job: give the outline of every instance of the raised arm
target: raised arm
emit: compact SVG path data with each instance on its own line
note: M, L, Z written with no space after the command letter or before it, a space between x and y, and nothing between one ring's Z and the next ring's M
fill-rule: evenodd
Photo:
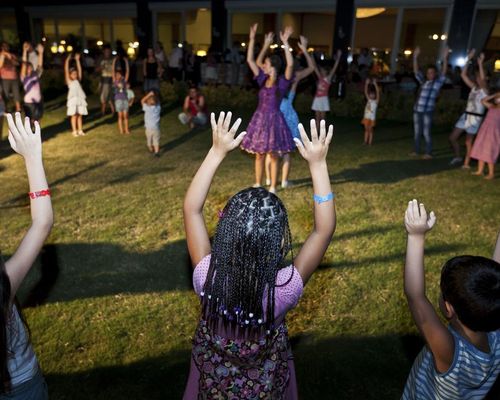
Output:
M329 245L336 226L336 214L335 207L326 160L328 150L333 134L333 125L330 125L327 132L324 120L321 121L319 136L318 134L315 120L310 120L311 140L309 140L302 124L299 124L299 129L302 141L294 139L298 149L303 158L308 162L313 184L314 196L314 226L312 231L304 243L293 263L301 276L303 282L305 285L320 263Z
M369 100L368 88L370 83L370 78L367 78L365 81L364 89L364 93L366 100Z
M376 102L379 103L380 99L380 89L378 85L377 80L376 78L373 78L372 82L375 88L376 98Z
M328 75L328 80L331 81L337 70L341 59L342 52L339 48L336 53L336 59L334 65L332 69Z
M495 93L488 96L487 96L481 100L481 102L485 107L489 109L493 107L493 104L491 104L490 100L500 96L500 91L499 93Z
M500 231L497 238L496 244L493 255L492 259L497 262L500 263Z
M475 52L475 49L471 49L468 54L466 60L464 67L462 69L461 74L461 78L467 86L471 89L475 88L475 84L468 76L468 70L467 66L474 56Z
M129 80L130 71L128 58L125 57L124 59L125 67L125 82L128 82Z
M112 63L112 80L114 84L116 77L115 73L115 69L116 65L117 57L114 57Z
M83 77L82 72L81 64L80 59L80 54L78 53L76 53L74 57L75 57L76 66L78 75L78 80L81 81Z
M149 98L155 95L156 94L152 91L151 91L146 94L146 95L141 98L141 105L144 105Z
M214 176L216 171L223 160L230 151L238 147L246 133L242 132L235 139L235 135L241 122L240 118L230 127L232 114L221 112L216 122L214 113L211 114L211 122L212 128L213 144L206 157L194 177L185 196L183 210L187 244L193 267L195 266L207 255L211 253L211 246L203 215L203 208Z
M71 57L71 55L68 55L65 60L64 67L65 81L67 86L68 85L69 87L70 82L71 82L69 70L69 64Z
M447 371L452 364L454 353L454 341L452 335L441 321L433 306L426 296L425 289L424 254L425 235L435 224L436 218L433 212L428 216L423 204L419 204L414 200L409 202L405 215L404 222L408 234L406 260L404 271L404 290L413 319L434 357L436 369L442 373Z
M307 63L307 67L297 72L295 76L294 85L295 85L303 79L310 75L313 71L314 73L315 66L314 62L307 50L308 41L304 36L300 36L300 40L299 41L298 46L303 53Z
M446 76L447 71L448 67L448 59L450 50L448 46L445 46L442 57L442 64L441 75L442 77Z
M257 58L256 63L259 68L263 68L264 58L266 54L268 49L272 43L274 39L274 33L270 32L265 35L264 39L264 43L259 53Z
M418 58L420 54L420 47L418 46L414 49L413 56L413 71L415 76L417 77L419 74Z
M479 85L482 90L486 93L488 93L488 86L484 69L483 63L485 58L484 53L481 53L477 59L479 74Z
M11 114L6 114L9 128L9 134L8 138L12 148L24 158L28 177L31 202L30 206L32 222L30 227L21 242L18 248L10 259L6 261L5 266L11 285L11 299L12 301L20 285L33 264L51 230L53 222L53 214L50 195L42 161L42 150L40 128L39 122L34 121L35 132L31 131L30 119L26 117L22 122L20 113L16 113L14 121Z
M254 59L255 34L257 30L258 24L255 24L250 27L249 41L247 49L247 62L255 77L259 74L259 68L256 63Z
M286 79L289 80L293 77L293 66L294 68L293 58L290 49L289 43L288 41L293 31L291 27L286 27L284 31L280 33L280 39L284 45L284 49L286 62L285 74L284 74Z
M42 44L38 44L37 46L38 56L38 63L37 67L38 75L41 76L43 70L44 54L44 47Z
M29 45L27 42L23 43L22 63L20 71L20 77L22 81L26 76L27 67L28 57L28 53Z

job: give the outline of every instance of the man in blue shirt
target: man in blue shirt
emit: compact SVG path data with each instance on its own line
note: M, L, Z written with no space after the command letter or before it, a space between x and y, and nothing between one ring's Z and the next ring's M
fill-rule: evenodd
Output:
M418 66L418 57L420 53L420 48L416 47L413 54L413 68L415 77L420 84L419 94L414 106L414 137L415 145L414 152L409 154L416 157L420 152L420 139L423 134L426 143L425 150L424 159L432 159L432 140L431 136L432 118L435 107L436 100L441 88L445 81L445 77L448 63L448 55L449 49L446 47L443 57L443 66L439 76L436 66L432 65L427 68L425 78Z

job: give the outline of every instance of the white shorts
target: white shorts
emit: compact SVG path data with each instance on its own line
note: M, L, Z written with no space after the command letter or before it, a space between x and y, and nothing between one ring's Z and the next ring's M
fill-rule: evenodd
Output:
M314 97L314 99L311 107L313 111L326 112L330 111L330 105L328 96L323 96L321 97Z
M88 115L87 104L87 102L83 99L76 98L72 98L67 100L67 116L72 116L76 114L83 115Z
M463 113L457 122L455 126L456 128L465 130L466 134L476 135L483 119L482 116L473 115L471 114Z

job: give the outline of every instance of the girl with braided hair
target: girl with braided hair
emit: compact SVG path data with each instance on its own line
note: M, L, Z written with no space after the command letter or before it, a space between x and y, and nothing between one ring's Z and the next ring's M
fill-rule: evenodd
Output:
M49 234L53 223L53 214L50 196L42 161L42 150L40 128L38 121L34 121L35 133L32 132L29 118L21 119L20 113L16 113L15 120L7 113L9 132L8 138L12 148L24 158L30 187L31 211L32 223L15 253L4 263L0 256L0 299L1 303L0 318L0 400L6 399L13 400L44 400L48 398L47 388L30 341L29 330L16 299L16 293L22 282L32 266L45 240Z
M229 152L239 146L247 132L235 136L242 119L238 119L230 128L232 114L222 112L217 120L212 112L213 145L192 181L185 198L183 211L189 253L194 267L193 284L201 303L201 317L194 336L190 373L183 399L298 399L294 365L285 320L286 313L296 306L305 285L319 264L329 244L335 228L335 209L327 167L326 158L333 131L332 125L327 130L322 120L319 135L315 122L311 119L311 141L300 124L300 139L295 140L298 150L309 164L314 188L314 229L291 264L286 263L287 256L291 253L292 243L286 208L278 197L262 188L246 188L232 197L219 215L219 222L211 245L203 216L203 207L216 170Z

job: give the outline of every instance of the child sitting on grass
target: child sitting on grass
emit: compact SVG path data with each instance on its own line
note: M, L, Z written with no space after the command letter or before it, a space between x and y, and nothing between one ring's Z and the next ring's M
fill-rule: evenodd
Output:
M364 112L364 116L361 122L365 126L364 139L364 145L371 145L373 140L373 130L375 126L376 117L376 113L378 105L380 98L379 89L375 78L371 79L367 78L365 82L364 93L367 101Z
M292 248L292 243L286 208L277 196L261 187L244 189L232 197L219 215L219 221L212 244L204 221L203 208L216 170L230 151L239 146L246 133L235 135L241 122L240 118L231 126L231 113L222 113L216 122L213 112L211 118L213 145L192 181L184 201L184 219L188 249L194 267L193 282L195 291L201 301L201 317L194 336L190 373L184 399L208 398L247 399L294 399L298 398L293 360L285 319L287 312L296 306L303 292L303 288L323 258L335 229L336 213L326 160L328 149L333 133L333 126L329 125L328 134L323 120L318 135L315 122L311 121L311 141L300 124L301 140L295 139L299 152L309 164L314 190L314 228L297 255L289 265L286 259Z
M439 308L449 324L443 324L433 306L425 295L424 250L425 234L435 225L436 217L432 211L428 216L423 204L419 204L414 200L409 202L405 215L405 224L408 235L406 261L404 273L404 290L413 319L427 343L415 361L403 393L402 400L419 399L441 399L446 400L483 399L492 387L500 372L500 237L499 237L493 260L483 257L466 255L454 257L446 262L441 271L441 296L439 300Z
M35 132L31 132L31 123L29 118L22 119L20 113L16 113L15 121L9 113L7 117L9 129L8 139L14 151L21 155L24 159L28 177L30 191L29 195L32 223L14 254L4 263L0 256L0 298L2 303L0 313L0 399L22 400L26 399L43 400L48 399L47 387L31 344L29 330L16 298L16 293L32 266L45 241L49 234L53 223L53 213L50 196L42 160L42 150L40 128L38 121L34 122Z
M156 158L160 156L159 150L160 134L160 121L161 107L159 103L157 94L153 91L151 91L141 99L142 108L144 112L145 132L147 140L147 146L149 151L153 153Z

